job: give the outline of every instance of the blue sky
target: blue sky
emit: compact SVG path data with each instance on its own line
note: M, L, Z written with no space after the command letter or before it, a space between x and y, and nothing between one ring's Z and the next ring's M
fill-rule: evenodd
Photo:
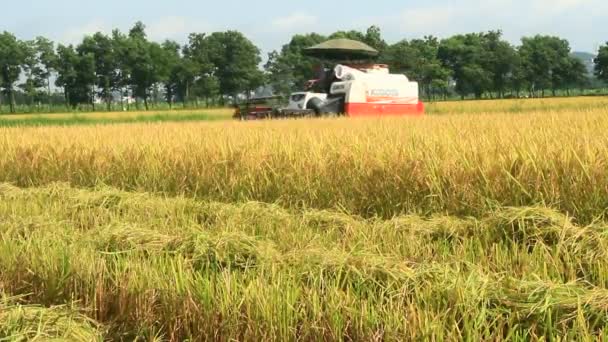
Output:
M14 33L22 39L30 39L40 34L63 43L79 42L83 35L98 31L109 32L115 27L125 31L137 20L143 21L148 28L149 35L153 40L173 39L183 42L189 32L209 32L236 28L244 33L266 53L286 43L293 34L310 32L329 33L341 29L364 29L373 24L380 26L389 42L431 34L442 37L454 34L494 29L502 29L507 39L514 43L518 42L521 36L539 33L558 35L568 39L575 50L592 52L608 40L608 0L520 0L454 1L438 0L416 1L379 0L374 1L314 0L299 1L259 0L250 1L222 0L209 1L181 0L166 1L150 0L27 0L13 1L5 0L9 4L3 4L0 28Z

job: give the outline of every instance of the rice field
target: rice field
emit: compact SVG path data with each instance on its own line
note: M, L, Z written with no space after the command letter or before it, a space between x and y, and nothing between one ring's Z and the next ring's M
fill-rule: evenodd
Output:
M521 113L526 114L530 112L561 112L565 111L582 112L592 110L605 110L608 106L608 97L591 96L587 97L536 98L526 99L494 100L470 101L450 101L429 103L427 106L428 112L432 114L443 114L502 113Z
M95 125L173 122L188 122L227 121L232 120L233 108L211 108L209 109L183 109L139 111L63 113L35 114L0 114L0 127L80 126L85 125ZM427 112L432 115L451 114L474 114L505 113L520 114L562 111L577 111L602 110L608 107L608 97L570 97L568 98L552 98L472 101L452 101L430 102L426 103Z
M546 340L603 340L608 338L608 121L606 98L560 100L494 101L431 104L429 116L421 119L331 119L260 122L203 122L0 128L0 340L155 341L263 341Z

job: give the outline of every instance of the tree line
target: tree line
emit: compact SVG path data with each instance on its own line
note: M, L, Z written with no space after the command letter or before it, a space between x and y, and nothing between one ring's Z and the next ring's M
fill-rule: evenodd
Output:
M593 82L608 82L608 43L601 48L595 61L595 72L591 75L583 61L573 55L569 42L558 37L541 35L522 38L520 46L515 46L503 39L501 31L461 34L444 39L428 36L420 39L404 40L390 45L383 39L379 27L372 26L366 32L352 31L341 31L328 36L316 34L297 35L279 51L270 54L266 69L272 76L272 83L278 91L287 92L310 76L307 72L316 61L302 55L302 49L332 38L346 38L360 40L380 51L379 62L388 64L393 72L405 73L408 77L419 82L422 95L429 99L453 95L478 98L531 97L545 97L548 91L553 97L560 91L569 94L572 89L582 89L591 86Z
M317 61L302 54L303 49L332 38L348 38L364 42L380 51L378 62L389 64L394 72L404 73L419 82L422 95L430 99L455 95L465 98L524 96L536 97L588 87L592 78L608 83L608 43L601 47L596 58L594 75L589 75L586 66L580 59L573 56L569 42L558 37L538 35L522 38L520 45L515 46L504 40L500 31L463 34L441 39L431 36L389 44L383 39L380 29L374 25L365 31L340 31L328 36L313 33L295 36L278 51L272 51L262 69L261 50L239 31L190 34L185 45L169 40L160 43L148 40L143 23L138 22L125 34L116 29L109 35L99 32L86 37L77 45L56 44L44 37L23 41L7 31L0 34L0 105L6 102L13 113L17 102L31 106L42 103L55 103L74 108L84 104L93 108L101 102L110 110L113 104L134 98L137 107L149 108L150 103L166 102L171 108L176 101L184 104L202 99L204 104L221 104L240 95L249 94L264 85L269 85L276 94L285 94L298 89L308 80Z
M264 72L258 67L261 62L260 50L240 32L191 33L186 44L182 45L170 40L160 43L148 40L143 23L139 22L126 34L114 29L110 36L99 32L85 38L77 45L56 45L46 38L40 37L30 41L20 41L13 34L6 32L0 34L0 87L10 107L11 113L15 111L15 97L18 93L30 104L53 101L53 94L51 84L52 75L56 87L62 89L64 104L73 108L86 103L95 109L95 105L101 98L109 111L113 102L132 97L147 110L151 99L166 101L171 107L176 100L186 103L192 97L208 99L220 97L218 101L223 101L224 97L219 95L232 96L255 89L264 84Z

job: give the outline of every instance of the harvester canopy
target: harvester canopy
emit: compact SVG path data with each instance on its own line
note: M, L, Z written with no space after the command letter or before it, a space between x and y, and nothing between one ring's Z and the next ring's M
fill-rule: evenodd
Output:
M379 52L373 48L361 42L348 39L332 39L312 47L304 49L304 54L309 56L327 60L336 60L340 61L351 60L360 60L369 59L378 56Z

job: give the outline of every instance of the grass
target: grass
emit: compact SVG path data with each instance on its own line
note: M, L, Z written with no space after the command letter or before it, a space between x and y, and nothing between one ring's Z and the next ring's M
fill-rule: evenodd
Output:
M179 341L184 340L295 340L391 341L414 340L599 340L608 339L608 179L606 175L608 144L604 99L596 98L594 103L582 98L578 110L569 102L526 102L525 115L504 109L477 111L492 102L467 102L470 114L433 115L420 119L335 119L259 122L232 122L146 123L102 126L0 128L0 263L0 340L34 339Z

